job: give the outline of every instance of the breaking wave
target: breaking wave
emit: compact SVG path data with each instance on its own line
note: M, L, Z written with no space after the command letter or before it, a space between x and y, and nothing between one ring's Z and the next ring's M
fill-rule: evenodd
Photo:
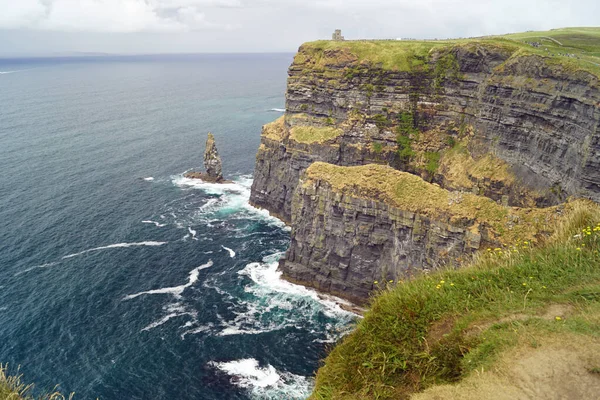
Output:
M274 367L268 364L262 367L256 359L250 358L226 362L210 362L208 365L214 367L230 376L233 384L237 386L248 390L251 396L256 399L287 399L291 400L296 399L304 399L310 395L313 383L311 379L290 373L277 371Z
M320 342L333 342L349 332L352 321L356 319L357 315L343 309L340 304L350 305L350 303L336 297L319 295L316 291L281 279L282 272L277 269L279 259L283 253L277 253L264 258L262 263L250 263L237 274L248 277L251 281L244 289L249 296L233 310L235 317L229 321L221 320L223 328L219 334L221 336L248 334L254 335L279 330L290 327L302 329L309 324L316 324L325 317L330 320L324 333L325 337L314 340ZM290 318L292 312L294 317Z
M145 220L140 222L147 224L153 224L157 227L164 227L168 224L162 224L158 222L149 220Z
M243 176L236 178L233 182L220 184L205 182L199 179L191 179L181 175L171 177L173 184L184 189L193 189L202 190L205 194L216 196L200 207L199 211L203 213L212 212L217 214L215 216L228 217L236 213L242 213L242 217L260 219L265 221L274 226L285 227L285 224L277 218L270 215L268 211L255 208L249 204L251 190L252 180L251 176Z

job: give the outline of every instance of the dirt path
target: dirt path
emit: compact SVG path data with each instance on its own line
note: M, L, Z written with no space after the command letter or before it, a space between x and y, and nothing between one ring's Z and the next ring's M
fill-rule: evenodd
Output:
M446 385L433 387L422 393L414 395L411 400L478 400L482 399L499 400L532 400L536 399L553 400L578 400L583 399L596 400L600 399L600 339L592 341L587 338L571 335L541 339L536 348L526 345L509 351L501 357L494 370L486 371L478 371L456 385Z

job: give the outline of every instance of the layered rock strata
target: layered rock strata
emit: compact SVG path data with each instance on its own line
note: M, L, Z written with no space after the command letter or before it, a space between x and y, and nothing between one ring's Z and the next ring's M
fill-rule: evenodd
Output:
M320 161L346 166L379 163L416 174L445 188L481 194L500 202L522 206L544 206L558 203L571 195L587 197L600 202L600 94L598 77L594 74L540 55L524 53L517 45L481 41L464 44L424 44L430 48L420 54L397 45L395 62L376 58L397 44L316 42L302 46L289 70L286 115L276 128L265 127L265 131L279 130L277 134L263 133L257 160L251 201L291 222L291 200L301 173L313 162ZM309 130L309 134L293 135L294 130Z
M550 232L563 210L561 206L539 209L526 209L502 206L485 197L450 192L428 183L416 176L379 165L370 165L355 167L341 167L323 163L314 163L305 172L297 187L292 206L292 239L290 247L279 265L287 279L347 298L359 304L366 302L373 291L418 273L442 267L453 267L469 260L473 253L483 248L501 248L504 253L533 242Z

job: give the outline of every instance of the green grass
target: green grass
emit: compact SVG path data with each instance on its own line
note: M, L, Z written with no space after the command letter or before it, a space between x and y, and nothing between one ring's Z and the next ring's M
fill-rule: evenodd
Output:
M326 68L341 61L354 65L345 75L350 79L361 71L359 65L379 65L382 69L409 72L427 63L428 58L434 49L451 49L452 47L473 44L496 47L516 56L536 54L572 69L581 69L600 76L600 28L566 28L540 32L529 32L465 39L454 39L431 41L397 41L393 40L383 41L316 41L303 44L296 58L296 64L310 63L313 68ZM543 45L539 49L531 46L526 42L539 42ZM564 57L564 53L575 54L578 58Z
M463 269L439 272L409 281L382 284L380 295L374 298L370 309L351 334L346 337L334 348L317 374L316 386L311 399L402 399L433 385L458 381L476 370L489 369L501 352L517 345L520 340L528 340L533 347L537 339L550 335L579 335L597 340L600 336L600 208L589 204L573 210L558 227L554 238L543 247L533 248L524 243L511 249L489 250L472 265ZM553 303L574 308L572 316L556 315L544 316L544 312Z
M342 129L332 127L302 126L293 126L290 131L290 138L298 142L310 144L311 143L323 143L323 142L335 139L343 133Z
M16 375L9 374L7 366L1 365L0 363L0 400L58 400L73 399L73 394L66 397L60 393L55 391L51 393L43 394L36 396L32 395L33 387L32 383L28 385L22 382L22 377L17 369Z
M300 50L300 61L305 56L311 57L315 62L317 66L325 66L330 62L335 61L335 58L346 56L359 62L366 61L381 65L383 69L392 69L400 71L410 71L416 66L425 64L425 60L432 48L446 46L448 42L396 41L346 41L342 42L330 41L317 41L304 44ZM327 56L327 51L339 51L332 58Z

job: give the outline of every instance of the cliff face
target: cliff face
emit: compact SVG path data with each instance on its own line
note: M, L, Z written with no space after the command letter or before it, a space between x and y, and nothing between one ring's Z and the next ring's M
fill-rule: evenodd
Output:
M256 164L251 203L266 209L292 225L292 244L280 266L289 279L361 302L378 286L372 282L394 280L443 265L457 265L472 253L485 247L507 246L518 240L534 240L550 226L536 224L539 229L516 237L512 235L530 222L524 215L536 214L532 207L546 207L562 203L570 196L585 197L600 202L600 85L597 71L581 68L582 62L552 57L511 42L491 41L449 42L318 42L302 45L289 71L285 116L264 127ZM379 172L384 177L401 170L432 184L421 195L410 194L419 201L429 198L432 190L444 190L446 199L433 207L447 210L444 215L397 203L363 188L340 194L326 177L307 174L307 169L317 161L345 168L340 176L352 175L352 167L375 163L390 167ZM476 196L497 205L502 220L492 227L467 216L456 219L456 209L466 196ZM477 215L480 210L472 207L466 214ZM380 180L377 175L369 175L374 182ZM545 224L552 219L546 214Z
M289 71L286 112L280 137L273 139L264 135L257 159L252 201L290 221L292 196L300 175L312 162L321 161L347 166L381 163L416 174L452 190L466 190L500 200L504 195L510 204L526 206L555 204L570 195L586 196L600 202L600 93L598 79L595 75L535 54L524 54L517 48L506 45L483 43L431 47L421 55L407 50L396 61L399 67L389 69L388 60L361 54L360 44L313 43L302 46ZM338 135L320 141L309 136L298 142L290 133L296 127L313 127L319 129L339 129ZM404 137L409 146L402 156L400 141ZM374 54L385 53L386 47L373 49Z
M523 242L532 243L549 231L565 207L526 209L505 207L485 197L446 191L411 174L400 172L384 166L372 165L348 168L322 163L313 163L304 173L296 190L292 206L292 240L289 250L280 262L280 267L288 279L361 303L365 302L374 290L420 272L433 270L440 266L456 266L470 259L471 255L481 248L511 247L510 251L522 247Z

